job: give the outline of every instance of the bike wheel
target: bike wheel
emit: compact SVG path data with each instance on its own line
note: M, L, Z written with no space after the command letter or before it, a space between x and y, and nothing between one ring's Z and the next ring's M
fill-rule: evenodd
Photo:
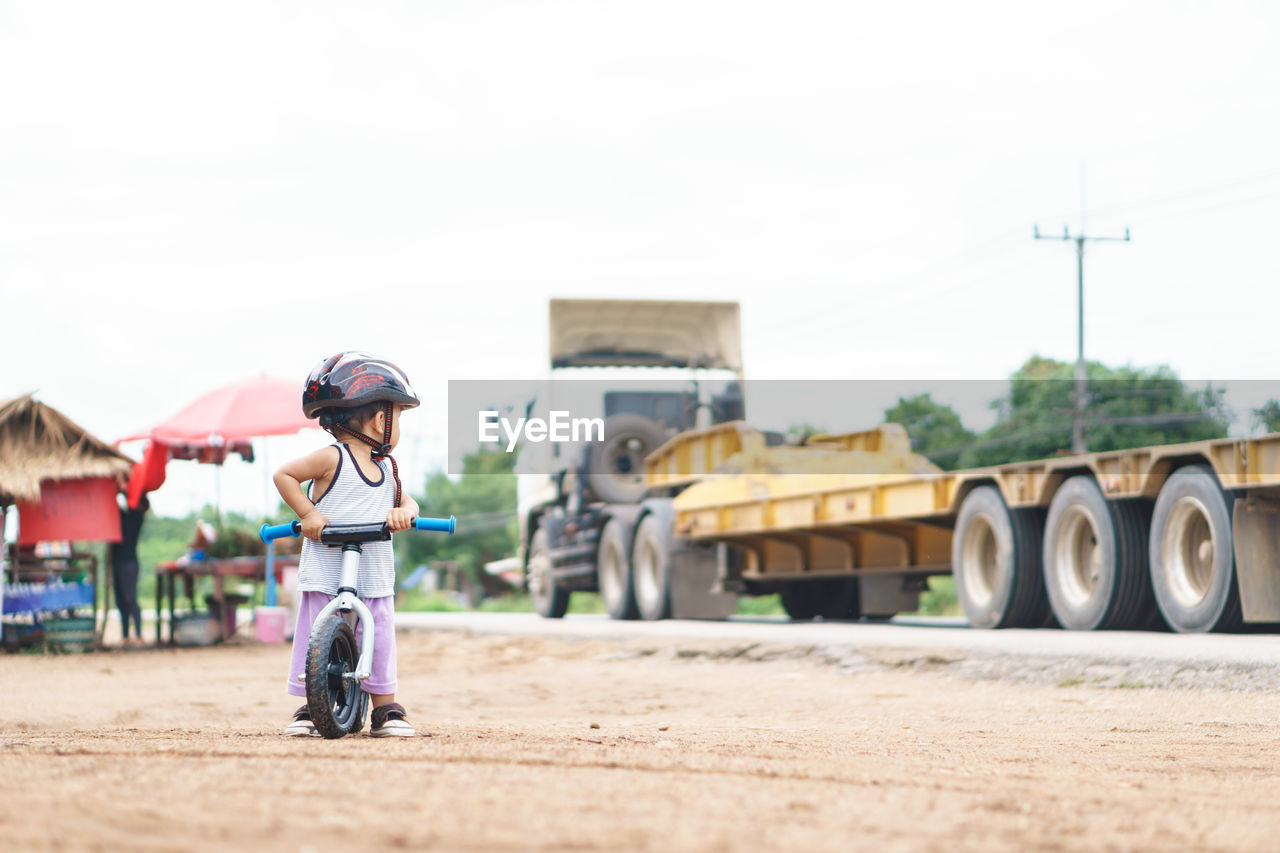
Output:
M306 689L308 710L317 731L325 738L336 739L359 729L364 704L360 682L345 675L356 670L359 653L354 631L340 614L335 613L313 626L306 658Z

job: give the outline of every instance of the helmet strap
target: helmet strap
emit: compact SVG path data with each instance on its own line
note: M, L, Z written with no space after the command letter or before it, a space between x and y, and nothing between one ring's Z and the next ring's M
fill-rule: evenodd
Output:
M371 449L371 457L376 460L384 458L390 461L395 485L395 495L393 507L399 507L402 494L402 488L399 476L397 463L390 454L391 446L392 420L394 412L394 404L389 401L385 403L384 418L383 441L379 442L365 434L354 430L342 423L335 424L334 428L368 445Z

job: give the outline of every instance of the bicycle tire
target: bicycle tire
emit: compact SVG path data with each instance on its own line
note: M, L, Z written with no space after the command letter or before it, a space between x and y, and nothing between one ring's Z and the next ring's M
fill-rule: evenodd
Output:
M354 631L341 614L335 613L313 626L307 652L305 672L308 711L317 730L324 738L335 739L356 731L362 722L364 702L360 682L342 675L355 670L359 655Z

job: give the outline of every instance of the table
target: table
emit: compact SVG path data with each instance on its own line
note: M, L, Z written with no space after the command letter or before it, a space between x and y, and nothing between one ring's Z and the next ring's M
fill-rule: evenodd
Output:
M227 577L245 579L255 582L265 581L266 558L262 556L246 557L216 558L183 563L165 562L156 564L157 585L156 590L157 644L162 643L164 600L167 593L169 620L169 643L174 644L176 597L176 581L180 576L183 581L183 590L193 609L195 608L194 591L196 578L206 576L214 579L214 599L219 605L219 636L224 642L235 631L227 629L228 598L223 583ZM299 564L297 555L275 555L273 566L278 581L281 569Z

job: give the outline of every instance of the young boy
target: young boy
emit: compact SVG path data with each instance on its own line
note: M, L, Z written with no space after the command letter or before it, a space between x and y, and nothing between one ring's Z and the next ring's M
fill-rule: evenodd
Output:
M405 375L393 363L356 352L344 352L327 359L312 369L303 394L303 415L315 419L338 440L334 444L280 467L273 480L285 503L300 517L303 542L298 573L298 590L302 597L294 639L286 692L305 697L305 686L297 677L304 669L311 626L322 608L337 595L341 563L341 549L319 543L320 531L327 525L385 521L392 532L409 528L420 511L416 501L402 490L395 461L390 455L399 440L399 412L420 404ZM377 639L370 677L362 685L372 698L371 736L414 736L404 708L396 702L396 655L394 625L394 567L391 541L364 544L356 590L373 614ZM291 736L319 736L305 704L295 712L284 733ZM304 492L302 484L311 480L309 492Z

